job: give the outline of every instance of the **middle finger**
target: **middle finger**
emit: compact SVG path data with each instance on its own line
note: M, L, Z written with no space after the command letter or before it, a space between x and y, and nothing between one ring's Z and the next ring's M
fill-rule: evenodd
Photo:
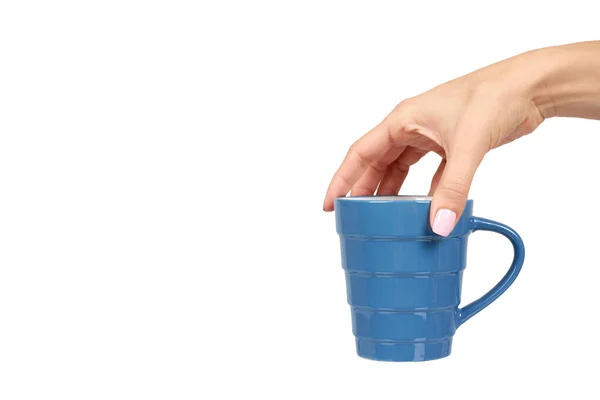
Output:
M370 196L374 194L388 167L392 163L403 153L406 148L407 147L404 146L400 147L395 147L388 150L381 159L378 160L371 164L352 189L351 194L353 196Z

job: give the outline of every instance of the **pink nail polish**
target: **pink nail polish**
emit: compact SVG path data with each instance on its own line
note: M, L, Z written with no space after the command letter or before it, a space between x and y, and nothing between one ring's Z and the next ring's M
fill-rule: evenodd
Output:
M437 211L432 227L432 230L437 234L445 237L449 235L452 231L454 227L456 220L456 213L450 210L446 209L441 209Z

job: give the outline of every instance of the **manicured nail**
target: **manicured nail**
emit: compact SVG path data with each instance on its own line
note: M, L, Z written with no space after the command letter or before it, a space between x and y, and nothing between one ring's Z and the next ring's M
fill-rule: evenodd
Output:
M432 230L437 234L445 237L449 235L452 231L454 227L456 220L456 213L450 210L446 209L441 209L437 211L432 227Z

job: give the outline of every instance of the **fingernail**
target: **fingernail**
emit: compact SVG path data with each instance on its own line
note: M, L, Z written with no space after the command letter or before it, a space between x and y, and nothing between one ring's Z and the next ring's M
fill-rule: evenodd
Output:
M449 235L452 231L454 227L456 220L456 213L450 210L446 209L441 209L437 211L432 227L432 230L437 234L445 237Z

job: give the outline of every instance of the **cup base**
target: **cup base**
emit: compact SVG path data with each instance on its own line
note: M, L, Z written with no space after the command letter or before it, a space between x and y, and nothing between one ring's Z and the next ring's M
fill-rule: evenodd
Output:
M360 357L372 360L380 361L399 362L411 362L435 360L449 356L451 352L452 338L448 338L439 340L422 342L399 342L381 341L364 338L356 338L356 345L357 353Z

